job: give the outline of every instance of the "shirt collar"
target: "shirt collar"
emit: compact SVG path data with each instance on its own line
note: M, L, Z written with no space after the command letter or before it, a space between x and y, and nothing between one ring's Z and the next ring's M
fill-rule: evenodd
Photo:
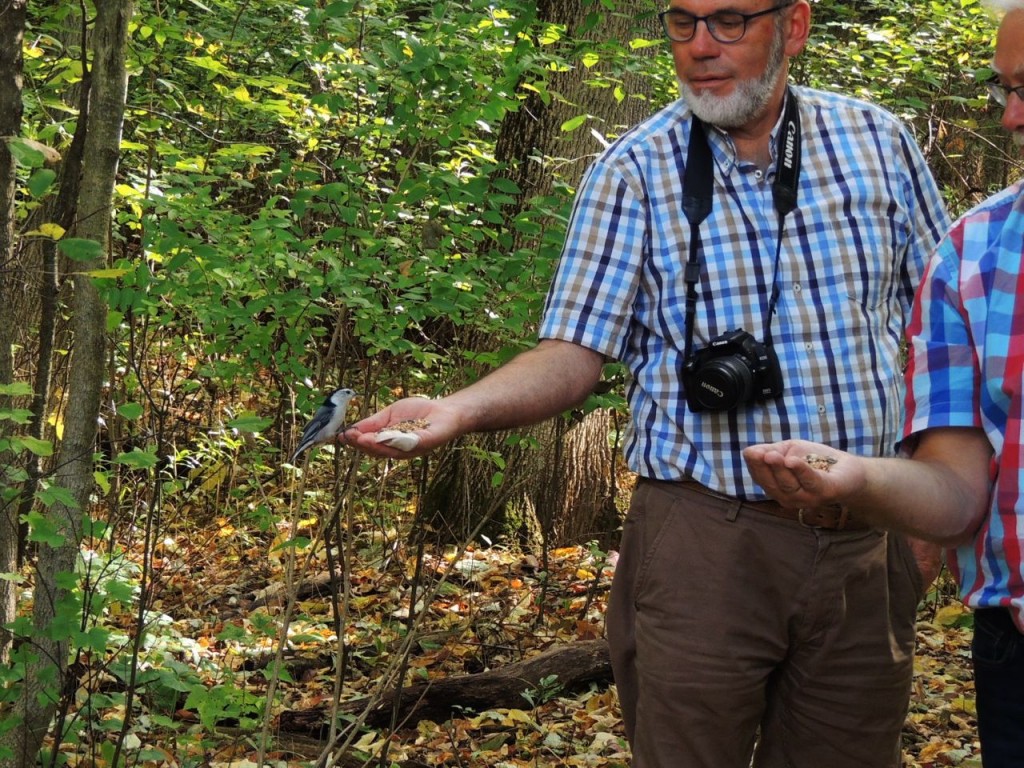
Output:
M714 126L706 124L708 139L716 164L723 175L730 175L739 163L735 145L730 135L726 132ZM787 87L783 104L769 137L770 164L767 175L774 176L777 163L777 138L782 125L790 92ZM692 118L692 110L688 109L689 114Z

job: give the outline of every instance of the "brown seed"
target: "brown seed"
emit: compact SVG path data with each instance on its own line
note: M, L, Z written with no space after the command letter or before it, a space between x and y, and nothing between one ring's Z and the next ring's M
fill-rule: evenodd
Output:
M387 430L403 432L412 432L417 430L426 429L429 425L429 421L425 419L411 419L397 422L387 428Z
M805 457L805 461L812 467L818 470L828 472L831 466L837 463L838 459L833 457L814 454L807 454Z

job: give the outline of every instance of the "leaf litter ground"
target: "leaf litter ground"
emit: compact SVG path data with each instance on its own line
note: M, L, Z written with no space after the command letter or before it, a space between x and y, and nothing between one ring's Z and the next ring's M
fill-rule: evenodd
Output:
M394 542L357 551L346 590L333 581L345 622L337 622L332 604L332 580L319 561L292 579L297 595L273 705L269 708L270 736L264 756L280 768L307 765L339 748L325 741L325 719L334 700L349 704L347 723L355 716L351 703L380 695L382 678L404 679L407 684L469 675L513 664L558 645L599 639L615 557L582 546L550 550L547 561L497 548L422 557L416 612L420 623L409 632L410 586L416 571L415 554ZM153 566L157 581L142 672L171 671L192 683L140 689L123 747L130 764L160 767L254 765L277 635L285 609L285 557L226 524L206 539L168 539ZM358 765L352 755L377 755L386 745L389 765L511 768L515 766L621 766L629 764L614 686L596 682L568 692L556 677L523 687L516 706L461 708L456 700L452 716L442 722L409 720L390 728L353 729L344 764ZM970 616L955 599L945 577L920 608L913 694L904 734L904 768L980 767L970 657ZM60 750L71 766L108 766L98 742L109 741L126 714L117 697L97 695L112 681L109 672L86 676L77 696L79 718L92 724L78 745L64 744ZM337 684L338 657L343 657L342 684ZM344 639L344 654L339 653L339 628ZM304 723L304 732L291 731L294 723Z

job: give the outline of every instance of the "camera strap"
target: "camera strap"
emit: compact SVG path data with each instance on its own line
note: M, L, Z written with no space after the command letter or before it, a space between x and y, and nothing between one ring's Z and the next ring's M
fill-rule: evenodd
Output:
M713 157L703 122L694 115L692 119L691 132L684 175L683 210L691 229L689 255L683 277L687 284L684 359L689 360L692 351L693 329L698 294L696 288L700 278L700 225L711 212L713 193ZM798 188L801 163L801 130L797 101L792 89L787 89L786 103L782 124L777 137L777 170L772 189L774 205L778 214L778 233L772 279L772 286L764 332L765 345L771 345L771 322L779 296L778 278L785 217L797 206Z

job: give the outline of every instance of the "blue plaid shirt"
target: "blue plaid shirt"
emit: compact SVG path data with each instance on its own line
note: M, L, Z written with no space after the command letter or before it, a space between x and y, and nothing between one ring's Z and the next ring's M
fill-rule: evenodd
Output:
M691 231L682 211L683 179L692 114L683 100L676 101L627 133L594 161L577 194L559 267L547 299L539 337L567 340L624 362L632 375L627 394L632 417L624 448L630 468L645 477L667 480L691 478L719 492L748 499L765 498L745 470L740 450L750 444L800 436L859 454L891 455L902 425L902 381L898 350L912 295L931 251L949 223L938 189L913 138L897 120L882 109L849 98L796 87L803 138L798 208L786 218L782 239L777 313L772 321L772 338L784 373L783 397L725 412L693 414L687 407L680 376L684 360L685 268ZM771 191L775 161L767 174L738 160L728 135L708 129L716 168L712 212L701 226L701 272L694 328L694 350L728 330L743 328L763 341L779 230Z
M994 450L991 469L994 486L990 512L972 540L950 553L948 561L960 586L962 600L971 607L1012 607L1019 627L1024 626L1024 380L1024 182L1019 182L985 201L958 221L936 251L923 281L908 331L911 339L908 370L907 436L937 427L975 427L983 429Z

